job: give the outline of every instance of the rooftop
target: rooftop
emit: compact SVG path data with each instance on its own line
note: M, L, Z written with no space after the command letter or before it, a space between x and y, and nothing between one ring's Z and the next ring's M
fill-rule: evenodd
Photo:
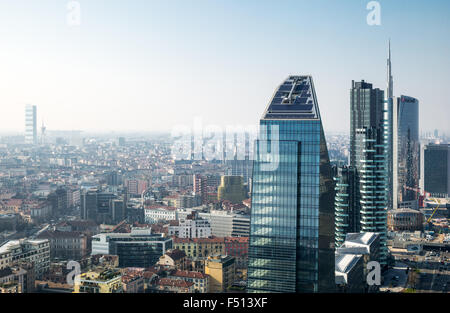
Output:
M174 250L169 250L166 252L166 256L167 255L174 260L174 261L179 260L185 257L186 257L186 253L182 250L176 249L172 249Z
M173 276L177 277L194 278L203 279L207 277L207 275L201 272L190 271L186 271L176 270L170 275Z
M0 253L8 252L12 247L27 243L32 244L41 244L49 241L46 239L34 239L32 240L11 240L4 243L0 246Z
M289 76L278 88L275 92L263 115L263 119L319 119L319 112L317 106L317 102L313 82L311 76Z
M188 282L183 280L177 279L176 279L163 278L158 281L157 285L164 286L177 287L184 288L188 288L194 285L194 283L192 282Z
M348 233L346 236L344 244L346 247L355 246L371 245L373 241L377 238L378 234L376 233L369 232L366 232L362 233Z
M335 268L336 272L347 273L353 268L361 257L361 255L349 254L336 254L335 257Z

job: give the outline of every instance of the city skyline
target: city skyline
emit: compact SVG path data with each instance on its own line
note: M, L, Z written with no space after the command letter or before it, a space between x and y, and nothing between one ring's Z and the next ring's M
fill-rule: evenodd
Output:
M0 3L0 114L3 118L0 124L0 294L144 293L155 299L150 307L162 303L164 309L258 309L279 307L275 293L287 293L296 304L301 294L450 293L450 129L446 88L450 81L450 39L446 31L450 2L442 1L303 0L137 0L126 2L115 0L12 0ZM169 301L163 299L164 294L173 294Z
M66 2L48 1L39 3L27 3L28 10L23 10L24 0L0 5L2 33L0 43L10 49L0 52L0 65L3 69L0 114L8 117L0 126L0 132L23 132L23 108L27 103L38 107L38 126L43 121L49 130L124 131L170 131L173 126L180 124L191 126L196 116L220 126L258 124L252 113L271 98L270 89L289 74L297 72L309 73L314 76L321 103L325 132L348 132L348 94L352 80L364 80L372 82L376 88L386 89L386 74L385 63L389 37L391 41L393 67L392 74L395 78L395 96L409 94L421 102L420 119L421 131L438 129L446 133L450 131L445 119L448 111L444 88L449 82L450 63L447 58L450 42L443 26L448 25L444 9L450 6L445 0L424 4L418 1L410 1L407 6L381 0L381 26L371 26L366 23L367 1L339 2L322 1L308 2L289 1L289 13L276 3L252 1L242 4L232 1L226 3L205 1L194 9L182 2L133 2L126 5L115 1L81 2L81 25L68 27ZM290 43L287 50L283 43Z

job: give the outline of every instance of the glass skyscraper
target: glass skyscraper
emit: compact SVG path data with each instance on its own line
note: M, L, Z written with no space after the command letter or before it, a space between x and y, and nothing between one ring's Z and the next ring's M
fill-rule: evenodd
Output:
M394 192L397 198L394 201L394 210L400 204L405 201L417 200L417 195L415 191L404 187L419 188L419 163L420 150L419 133L419 103L417 99L406 96L402 96L397 99L396 107L394 109L395 134L394 135L396 159L394 163L394 185L395 183Z
M356 175L359 186L359 210L354 210L359 214L360 226L353 231L380 233L380 263L385 266L387 255L386 237L387 229L387 211L388 197L387 199L389 152L389 119L388 115L389 109L388 104L384 99L384 92L377 88L373 89L372 84L363 81L359 82L352 82L350 97L351 126L350 133L350 165L356 169Z
M437 197L447 197L450 193L450 144L429 144L424 147L424 173L423 177L424 183L424 190L432 196Z
M255 157L253 170L252 205L247 292L327 292L334 291L335 284L334 245L334 183L312 76L289 76L278 88L260 120L260 135L255 145Z

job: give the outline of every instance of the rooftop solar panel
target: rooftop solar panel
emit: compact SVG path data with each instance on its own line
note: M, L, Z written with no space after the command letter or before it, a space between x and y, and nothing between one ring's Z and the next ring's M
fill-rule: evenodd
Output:
M283 83L282 83L276 92L270 104L266 110L264 118L277 119L275 118L286 119L292 118L309 119L318 118L316 108L317 106L313 94L311 76L292 76Z

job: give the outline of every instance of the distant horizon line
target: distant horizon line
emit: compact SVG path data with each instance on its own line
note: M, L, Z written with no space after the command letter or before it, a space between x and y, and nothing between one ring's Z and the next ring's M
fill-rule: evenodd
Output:
M52 130L46 129L46 135L52 135L52 133L59 133L57 132L66 133L71 133L78 132L90 134L91 133L105 134L112 133L120 135L121 134L151 133L156 134L154 133L161 134L170 134L172 130L166 130L168 129L163 130L159 129L160 130L106 130L84 129L86 130L80 129L58 129ZM13 130L0 130L0 136L9 135L19 135L17 136L25 135L25 131ZM446 134L449 130L437 129L424 129L420 130L420 134L427 132L432 132L437 131L442 134L442 133ZM328 130L324 129L325 133L350 133L350 130ZM38 131L38 136L40 136L42 132Z

